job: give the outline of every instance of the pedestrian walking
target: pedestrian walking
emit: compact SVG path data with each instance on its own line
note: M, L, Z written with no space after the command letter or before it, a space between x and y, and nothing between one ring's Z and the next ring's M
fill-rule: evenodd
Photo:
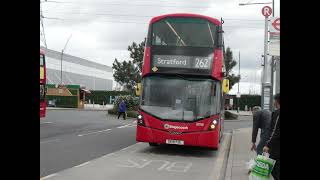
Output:
M251 140L252 142L251 151L255 150L256 151L258 155L262 155L263 151L263 147L264 147L269 136L269 128L271 120L271 112L268 110L263 110L258 106L256 106L252 108L253 120L252 134L252 138ZM256 139L258 134L259 128L260 130L260 140L257 146L256 145Z
M274 96L274 105L276 110L272 113L272 118L271 123L269 127L270 131L270 135L264 148L263 147L263 151L269 153L270 155L269 157L272 159L276 160L276 162L273 168L272 173L274 180L280 180L280 93Z
M126 120L126 105L124 100L120 100L122 101L119 103L119 107L118 120L120 117L122 113L123 115L123 119Z

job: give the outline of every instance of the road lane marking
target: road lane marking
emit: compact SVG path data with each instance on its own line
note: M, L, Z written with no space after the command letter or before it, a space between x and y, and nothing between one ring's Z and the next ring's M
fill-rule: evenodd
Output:
M135 127L137 125L135 124L127 124L122 126L116 127L119 128L131 127Z
M129 126L131 124L127 124L122 126L116 127L119 128L124 128Z
M76 166L74 167L78 167L76 168L84 166L90 163L90 161L86 162Z
M52 142L60 141L60 139L52 139L54 140L42 141L41 140L40 144Z
M80 134L77 136L81 137L87 135L95 134L108 131L112 130L110 129L105 129L107 130L95 131L97 132L92 132L85 134Z
M142 144L142 142L141 142L134 144L119 150L120 151L126 150L138 144Z
M102 157L106 157L110 156L115 155L115 153L110 153L105 155Z
M52 122L42 122L39 124L50 124L54 122Z
M55 173L41 178L39 179L42 180L48 179L57 175L59 175Z

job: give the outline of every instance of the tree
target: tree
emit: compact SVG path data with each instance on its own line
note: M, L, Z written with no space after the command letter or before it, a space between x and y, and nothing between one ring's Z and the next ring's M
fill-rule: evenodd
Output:
M133 62L129 60L127 63L127 61L119 62L116 58L115 60L112 67L114 71L113 76L116 82L117 82L121 85L125 86L129 91L132 91L137 82L141 81L141 76L139 76L139 68L133 64Z
M137 65L139 68L139 72L142 73L142 68L144 52L145 45L146 39L143 40L145 41L143 41L139 44L138 44L134 42L133 42L131 46L128 46L128 51L130 51L130 56L133 60L133 63Z
M112 67L114 71L113 78L114 76L115 81L119 83L120 85L125 86L128 90L133 91L134 87L137 83L141 82L142 70L143 58L144 54L144 50L146 39L144 41L139 44L133 42L132 45L128 46L128 51L130 51L130 57L134 60L130 61L130 59L128 62L124 60L121 64L116 58L115 60Z
M235 84L239 82L241 78L240 75L237 75L237 76L233 73L232 72L233 67L235 67L237 63L233 58L233 54L230 48L231 47L227 47L227 49L224 53L225 68L226 72L226 79L229 79L229 89L231 90L234 84Z

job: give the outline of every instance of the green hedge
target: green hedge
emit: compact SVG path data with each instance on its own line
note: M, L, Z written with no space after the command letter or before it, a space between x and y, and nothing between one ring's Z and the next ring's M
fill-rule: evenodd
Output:
M136 111L127 111L126 113L127 117L136 118L138 114L138 112ZM117 115L118 115L118 111L117 111L114 109L109 109L108 112L108 114Z
M113 110L114 108L117 112L119 109L119 102L120 104L121 100L125 100L126 106L126 110L129 111L137 111L138 109L139 103L139 99L137 97L133 97L129 95L125 95L127 96L118 96L115 100Z
M85 100L88 102L91 101L91 103L94 102L95 104L99 104L102 105L103 103L106 104L110 104L110 96L112 96L111 101L111 105L116 96L127 95L129 95L129 92L123 91L91 91L91 94L86 94Z
M261 106L261 96L259 95L241 95L240 100L239 98L239 102L240 110L245 110L245 105L247 105L248 109L248 111L250 107L259 106ZM238 100L235 95L232 95L233 101L233 103L234 107L238 107ZM226 99L225 104L228 104L229 102L229 100L227 100Z
M55 96L47 95L46 98L47 98L47 102L49 102L51 100L55 100L56 107L74 108L78 108L78 96Z
M225 111L224 116L225 119L228 120L233 120L238 119L238 115L236 114L234 114L228 111Z

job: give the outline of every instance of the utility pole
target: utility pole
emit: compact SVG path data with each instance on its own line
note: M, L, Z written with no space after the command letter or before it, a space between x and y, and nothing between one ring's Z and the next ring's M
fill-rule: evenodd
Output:
M273 101L273 97L274 81L274 66L275 60L274 56L272 56L271 63L271 82L270 97L270 110L272 111L274 110ZM272 0L272 17L274 17L274 11L275 13L274 6L274 0Z
M47 48L46 38L45 35L45 31L43 23L43 19L44 15L43 17L42 7L41 0L40 1L40 21L42 29L43 40L42 40L46 48Z
M240 95L240 85L239 87L240 83L240 79L239 78L238 86L238 99L237 97L238 101L237 99L238 103L237 102L238 106L237 111L239 114L240 103L239 105ZM240 50L239 52L239 76L240 78Z
M68 43L72 35L73 34L71 34L68 39L63 49L62 48L61 57L61 77L60 81L61 79L60 84L62 85L63 84L62 77L62 68L63 56L64 50L65 50Z

